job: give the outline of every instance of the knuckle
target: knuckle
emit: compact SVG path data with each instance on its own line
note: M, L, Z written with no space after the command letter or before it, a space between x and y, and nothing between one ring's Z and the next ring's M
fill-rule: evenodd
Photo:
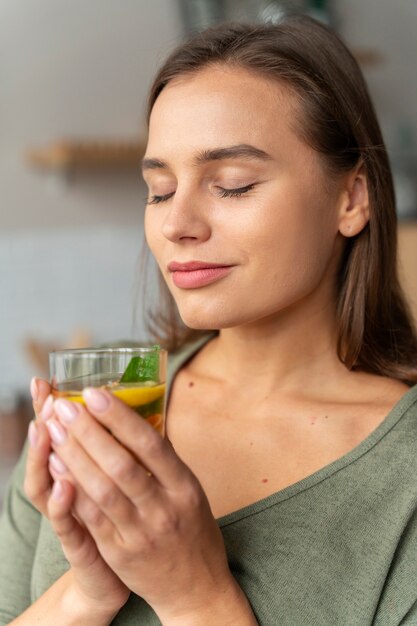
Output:
M156 531L160 534L169 534L177 530L179 523L178 516L172 512L165 511L159 518L155 525L156 527Z
M146 450L147 454L154 456L160 455L163 450L164 442L162 438L156 433L156 432L152 431L141 436L140 443L142 449Z
M83 519L88 526L100 526L104 519L104 516L98 507L94 506L88 506L83 510L82 515Z
M202 492L197 481L192 481L184 488L183 495L184 502L187 508L192 510L196 510L200 508L202 504Z
M106 508L110 508L115 505L118 500L118 493L114 486L106 483L106 484L95 488L95 492L94 499L100 507Z
M67 530L65 526L66 525L61 524L59 519L48 507L48 517L51 524L54 532L60 540L65 540L65 539L68 534Z
M60 514L58 510L53 506L49 500L47 507L48 518L52 525L56 534L61 537L64 532L64 528L61 522L62 514Z
M81 415L80 415L83 419L76 419L77 424L76 435L75 435L77 439L88 441L91 435L91 426L88 419L84 419L84 415L83 416L84 410L81 406Z
M136 559L137 557L146 559L151 555L156 545L156 539L150 537L144 532L139 532L134 535L134 540L120 546L118 552L122 560L120 566L125 567L129 559Z
M67 532L62 528L58 525L54 525L53 523L53 527L55 535L62 541L65 541L67 534ZM50 520L52 524L54 520L54 519L50 517Z
M118 458L114 459L109 469L110 473L117 481L122 483L129 482L135 477L136 473L137 466L135 461L131 458Z

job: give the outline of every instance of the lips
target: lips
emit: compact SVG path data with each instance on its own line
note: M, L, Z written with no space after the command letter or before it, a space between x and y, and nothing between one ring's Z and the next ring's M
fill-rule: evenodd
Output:
M172 280L177 287L188 289L201 287L212 283L222 278L231 272L234 266L232 265L217 264L199 261L193 261L185 263L171 262L168 266L169 271L172 272Z
M181 263L174 261L168 265L168 270L172 272L179 271L191 271L209 268L230 267L230 265L222 263L221 264L217 263L212 263L201 261L192 261L184 263Z

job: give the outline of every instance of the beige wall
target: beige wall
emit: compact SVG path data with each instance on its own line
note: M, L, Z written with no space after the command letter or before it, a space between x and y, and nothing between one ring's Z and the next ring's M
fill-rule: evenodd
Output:
M405 291L410 301L416 322L417 322L417 222L407 224L405 223L399 226L399 260L400 274Z
M40 174L26 165L24 155L28 148L64 138L127 139L145 134L143 111L147 89L158 64L181 35L181 24L176 0L63 0L0 0L0 68L1 84L0 107L0 231L13 233L40 229L106 227L136 227L138 212L142 211L146 189L141 180L139 172L79 171L67 179Z

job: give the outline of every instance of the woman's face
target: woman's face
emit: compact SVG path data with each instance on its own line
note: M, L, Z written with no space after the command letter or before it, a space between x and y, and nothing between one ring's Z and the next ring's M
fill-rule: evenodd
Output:
M286 87L242 69L217 67L205 69L169 83L157 99L151 115L148 144L144 161L144 177L149 189L145 220L146 238L186 325L193 328L228 328L260 321L295 305L314 292L323 292L323 283L332 281L340 250L338 231L338 205L340 191L325 171L320 157L294 133L299 110L296 99ZM231 266L225 271L173 272L168 267L171 262L188 263L192 261ZM330 300L331 289L325 290L326 296Z

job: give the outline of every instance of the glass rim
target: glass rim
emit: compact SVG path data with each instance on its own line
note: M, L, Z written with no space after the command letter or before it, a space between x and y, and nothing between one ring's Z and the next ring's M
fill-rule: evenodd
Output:
M56 350L49 352L49 357L56 356L91 356L107 354L129 354L145 352L146 353L167 353L167 350L163 348L143 347L115 347L111 348L84 348L64 349Z

